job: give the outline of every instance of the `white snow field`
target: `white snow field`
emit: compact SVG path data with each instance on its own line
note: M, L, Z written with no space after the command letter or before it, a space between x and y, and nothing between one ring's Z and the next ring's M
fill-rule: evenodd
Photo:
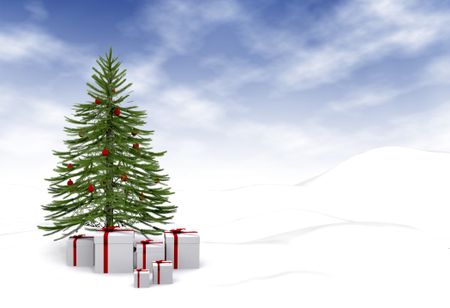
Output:
M200 231L201 241L201 268L196 270L179 270L174 272L174 285L152 286L147 289L133 289L133 274L95 274L92 268L73 268L65 264L65 241L54 242L34 227L41 222L44 214L39 205L49 200L44 182L41 189L27 189L24 194L24 187L11 185L2 192L9 214L0 218L0 243L1 307L24 307L28 305L49 307L148 307L292 307L450 307L450 154L426 152L402 148L389 147L377 149L356 156L317 178L292 186L272 185L259 185L227 189L221 191L177 190L172 202L180 206L176 218L176 226Z

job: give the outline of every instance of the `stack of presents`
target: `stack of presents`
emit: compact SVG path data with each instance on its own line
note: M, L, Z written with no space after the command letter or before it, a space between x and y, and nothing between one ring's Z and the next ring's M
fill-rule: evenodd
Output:
M134 231L117 227L107 227L97 231L92 235L81 234L70 237L67 244L67 263L71 266L93 266L96 273L134 273L134 287L139 288L150 287L151 284L169 284L173 282L173 269L180 269L199 268L199 248L200 240L197 231L187 231L183 228L174 229L164 232L163 241L148 239L137 240Z

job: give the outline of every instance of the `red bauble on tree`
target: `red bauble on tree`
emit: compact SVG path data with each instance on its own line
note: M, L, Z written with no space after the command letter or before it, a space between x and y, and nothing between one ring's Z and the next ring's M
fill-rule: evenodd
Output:
M117 107L114 109L114 113L116 116L120 116L120 114L121 112L119 107Z
M103 101L98 98L96 98L95 101L96 104L98 105L102 103L102 102Z
M88 190L91 194L94 190L94 185L92 184L91 183L88 187Z
M73 169L73 164L72 163L68 163L67 166L68 169Z
M127 181L128 179L128 178L127 174L123 174L121 177L121 181Z
M135 149L139 149L139 145L140 144L136 143L134 144L133 145L134 150Z
M68 187L69 186L73 185L73 182L70 178L67 183Z
M108 149L106 148L105 147L102 151L102 155L105 156L107 156L109 153Z

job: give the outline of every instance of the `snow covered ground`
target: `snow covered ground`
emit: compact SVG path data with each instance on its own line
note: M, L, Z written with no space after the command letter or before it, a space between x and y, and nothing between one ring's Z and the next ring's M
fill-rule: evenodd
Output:
M450 154L425 152L394 147L376 149L352 158L313 180L291 185L258 185L242 187L229 187L221 191L177 190L172 202L179 205L175 226L198 230L201 236L201 268L197 270L179 270L174 273L174 285L154 286L148 289L133 289L133 274L95 274L91 268L73 268L65 265L65 242L53 242L34 227L42 221L43 212L38 206L49 199L43 182L42 189L30 188L24 194L24 186L11 185L3 192L9 212L0 218L0 262L1 288L0 307L13 307L29 304L50 307L79 307L83 305L98 307L102 305L136 307L142 306L225 307L246 305L250 307L282 305L286 307L449 307L450 263Z

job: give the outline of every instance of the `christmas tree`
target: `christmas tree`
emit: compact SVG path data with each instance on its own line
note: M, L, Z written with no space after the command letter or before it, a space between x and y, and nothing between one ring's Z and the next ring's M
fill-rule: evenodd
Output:
M50 212L45 218L53 224L37 227L48 232L44 235L62 232L60 239L69 236L83 227L107 227L116 226L127 227L143 234L160 234L163 230L159 225L168 223L177 208L167 200L172 193L166 183L169 178L160 167L156 158L162 156L166 152L154 152L150 146L152 131L141 129L145 123L146 113L135 106L124 106L129 95L128 91L132 84L126 81L126 70L120 68L121 63L110 51L96 60L98 67L93 67L92 83L87 83L89 96L91 100L85 103L76 104L74 108L74 118L64 117L74 127L63 127L70 139L63 141L67 146L67 151L52 151L62 162L54 169L59 175L44 180L50 181L49 193L53 195L52 202L41 207Z

